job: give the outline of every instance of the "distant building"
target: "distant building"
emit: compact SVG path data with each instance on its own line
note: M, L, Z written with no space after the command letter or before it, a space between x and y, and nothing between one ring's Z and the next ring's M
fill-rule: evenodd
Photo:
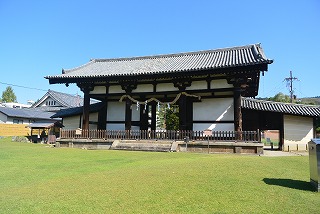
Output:
M16 108L27 108L31 107L31 104L27 103L29 104L24 104L11 102L9 103L1 103L0 107L1 105L1 107Z
M55 113L51 112L47 112L39 110L27 108L13 108L3 107L1 108L0 109L0 125L1 123L10 124L24 124L28 125L32 123L40 123L57 121L58 120L54 120L50 117Z
M31 108L35 108L50 112L56 112L62 109L77 107L82 106L83 104L83 99L81 96L77 95L72 95L65 93L55 91L51 90L47 90L49 91L41 98L32 105Z

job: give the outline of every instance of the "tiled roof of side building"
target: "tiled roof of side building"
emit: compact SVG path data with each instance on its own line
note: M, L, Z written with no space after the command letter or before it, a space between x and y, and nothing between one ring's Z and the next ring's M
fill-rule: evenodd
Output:
M48 92L51 96L51 97L55 99L60 103L64 105L66 107L73 107L82 106L83 104L83 98L78 95L72 95L65 93L55 91L51 90L48 91Z
M287 114L298 115L316 117L320 117L320 106L314 105L295 104L291 103L285 103L269 101L264 100L260 100L249 98L242 98L242 108L262 111L279 112Z
M83 106L79 107L76 107L72 108L62 109L50 117L53 118L61 118L69 116L80 115L83 113ZM103 104L102 102L98 102L90 105L90 112L96 112L100 110L103 106Z
M51 119L51 116L55 113L50 112L40 111L35 109L25 108L20 109L18 108L13 108L1 107L0 109L0 113L1 112L6 115L12 117L16 117L32 119Z
M33 108L39 108L45 111L57 111L60 109L64 108L68 108L82 106L83 104L83 99L81 96L77 95L73 95L61 92L54 91L52 90L48 90L46 94L44 96L31 106ZM41 104L49 97L57 102L57 103L62 106L41 106ZM90 102L92 104L98 102L96 101L91 99Z
M260 44L254 44L252 45L242 46L229 48L191 52L173 54L139 57L108 59L93 59L88 63L79 67L67 70L63 70L61 75L49 76L45 77L48 79L59 78L63 79L68 78L84 78L99 77L122 76L157 74L203 70L227 68L242 66L262 64L270 64L274 62L266 57Z

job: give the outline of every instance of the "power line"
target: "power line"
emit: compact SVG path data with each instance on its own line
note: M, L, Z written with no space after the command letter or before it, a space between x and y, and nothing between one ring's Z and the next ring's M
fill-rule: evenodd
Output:
M47 91L47 90L36 88L24 86L7 83L1 82L0 83L1 84L10 86L23 88L28 89L36 90L43 91Z

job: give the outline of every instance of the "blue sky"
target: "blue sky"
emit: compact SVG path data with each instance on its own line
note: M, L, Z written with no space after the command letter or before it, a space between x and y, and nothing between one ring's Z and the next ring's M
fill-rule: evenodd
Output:
M70 0L34 1L0 0L0 96L7 86L11 83L19 102L25 103L29 100L36 100L41 98L48 89L74 94L83 94L75 85L50 85L44 76L60 74L63 68L68 69L85 64L92 58L107 58L141 56L203 50L237 46L257 43L261 43L268 58L273 59L274 63L269 66L269 70L261 79L258 97L270 97L279 92L289 94L284 78L288 77L290 69L299 80L294 83L295 93L298 97L320 96L319 84L320 44L320 1L316 0L292 1L280 0L257 1L246 0L242 1L232 0L198 0L194 1L178 0L128 1Z

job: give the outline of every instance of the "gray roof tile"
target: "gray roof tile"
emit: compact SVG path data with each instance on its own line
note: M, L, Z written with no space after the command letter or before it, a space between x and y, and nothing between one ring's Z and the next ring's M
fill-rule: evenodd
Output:
M202 70L211 69L227 68L250 65L263 64L271 64L273 60L267 59L259 43L258 44L244 46L212 50L172 54L127 58L105 59L94 59L84 65L72 69L64 70L61 75L49 76L45 77L48 79L53 79L82 78L99 77L122 76L141 75L165 73L181 72Z
M270 101L253 99L251 98L244 98L243 96L242 101L242 108L247 109L257 110L264 111L279 112L288 114L299 115L305 116L320 117L320 106L314 105L295 104L289 103L283 103Z
M40 111L35 109L25 108L20 109L18 108L14 108L0 107L0 112L8 116L13 117L25 118L32 119L51 119L51 116L55 113L50 112Z

